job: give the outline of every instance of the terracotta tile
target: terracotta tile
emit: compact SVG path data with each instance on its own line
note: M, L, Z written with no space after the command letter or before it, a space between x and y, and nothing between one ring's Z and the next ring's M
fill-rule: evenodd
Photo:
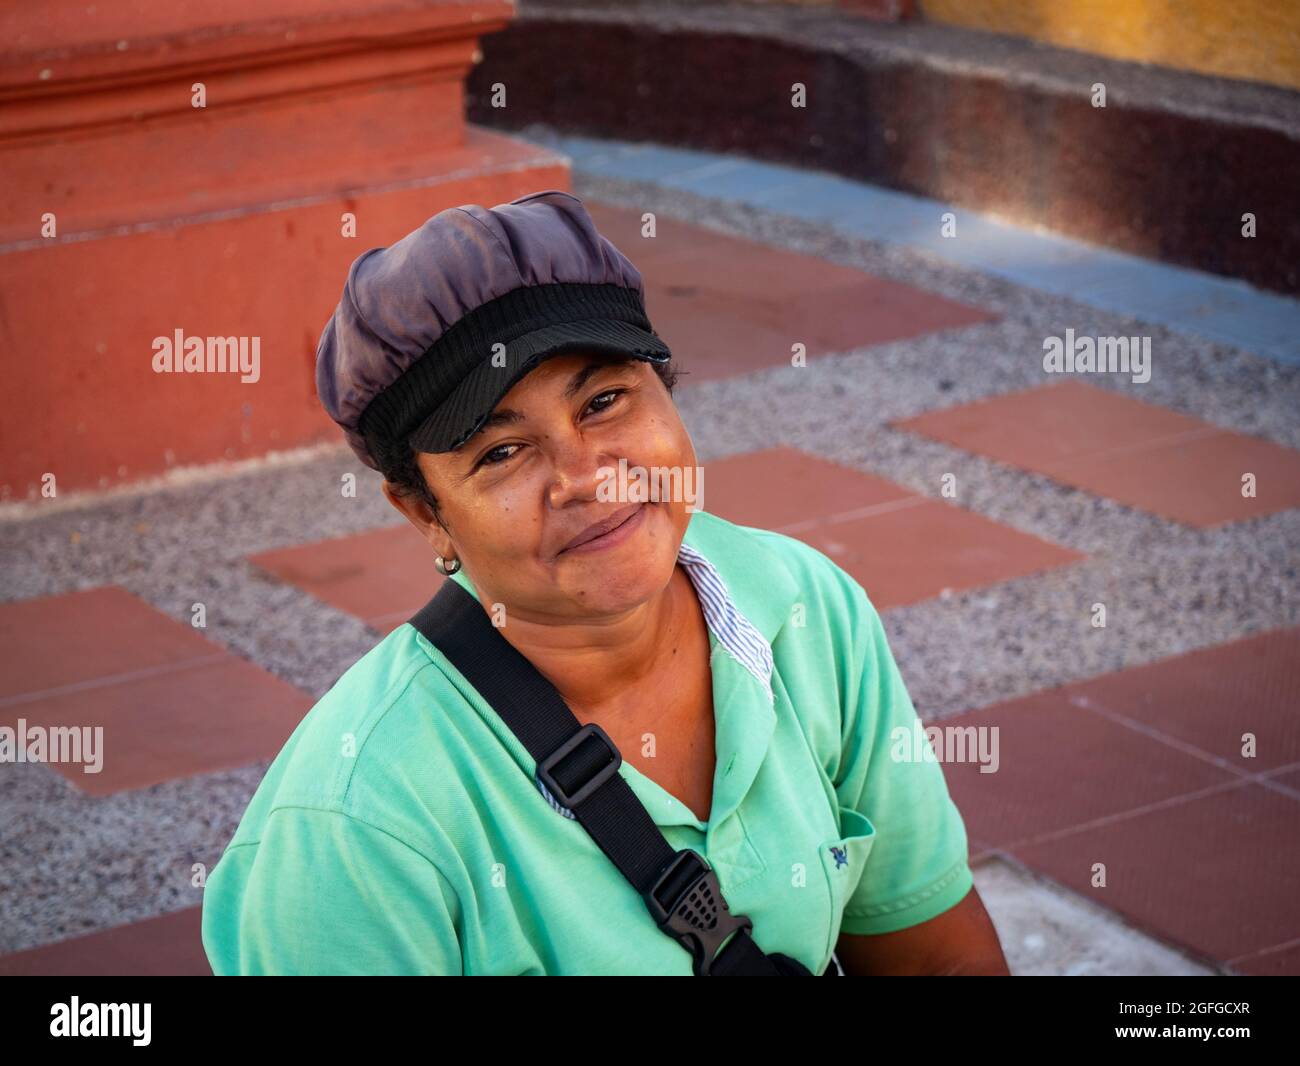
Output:
M862 585L878 610L915 603L950 590L956 592L983 587L1081 560L1086 556L937 500L916 497L866 518L836 521L791 533L825 553Z
M940 594L945 588L958 591L987 585L1082 559L1080 554L917 493L901 485L789 448L782 447L731 457L705 466L704 509L740 524L778 531L805 541L823 551L861 583L878 609L908 604Z
M52 597L43 597L0 604L0 707L10 697L100 680L115 675L175 669L187 663L214 661L228 653L202 637L201 631L166 618L149 605L118 586L105 586Z
M1206 528L1265 515L1300 506L1300 453L1259 438L1228 432L1215 432L1210 435L1078 461L1058 468L1052 475L1075 486L1186 525ZM1254 496L1243 496L1243 476L1254 474Z
M682 381L707 380L790 364L792 344L804 343L808 358L994 319L989 312L853 269L665 218L656 219L656 237L644 238L639 211L586 201L597 227L636 263L644 278L648 314L688 374Z
M1029 470L1047 472L1062 464L1207 429L1206 422L1077 381L1066 381L1009 393L963 405L932 411L893 424L900 428Z
M1069 688L1073 706L1123 716L1252 774L1300 762L1300 631L1299 627L1268 632L1107 675ZM1255 757L1242 756L1242 735L1251 732L1257 740ZM1293 775L1292 783L1300 783L1299 771Z
M351 535L251 555L248 560L285 582L298 587L321 600L358 617L385 635L410 618L437 592L445 578L436 570L434 549L407 523Z
M1291 790L1300 796L1300 768L1296 768L1278 773L1273 773L1268 776L1268 780Z
M975 763L945 763L950 791L975 839L1004 848L1032 868L1116 910L1154 934L1221 963L1284 945L1300 936L1300 908L1295 907L1295 885L1300 883L1300 796L1241 778L1232 767L1250 772L1282 769L1270 779L1285 787L1300 783L1293 709L1300 704L1299 629L1262 634L945 719L943 725L999 726L999 771L981 775ZM1244 962L1239 972L1282 972L1295 962L1285 953ZM1256 732L1261 756L1253 760L1239 758L1241 732ZM1108 888L1091 888L1092 863L1107 865Z
M1279 949L1267 949L1263 952L1248 955L1230 962L1231 968L1239 974L1261 976L1300 976L1300 943L1287 948Z
M201 941L201 905L0 957L0 976L212 976Z
M93 796L141 788L172 779L244 765L274 756L310 707L311 699L293 686L200 636L193 629L164 615L117 587L0 606L6 642L4 689L0 693L0 724L17 730L73 728L94 750L72 749L69 761L52 761L48 751L42 761L78 789Z
M1250 783L1152 810L1108 824L1089 828L1058 839L1011 849L1022 861L1093 900L1116 911L1135 924L1212 959L1224 961L1300 938L1300 908L1296 904L1300 873L1300 805L1291 799ZM1106 888L1092 888L1092 866L1105 863Z
M911 489L793 448L779 447L734 456L708 463L704 469L704 509L738 524L766 529L779 529L811 521L817 521L916 496Z
M896 427L926 436L1195 527L1208 527L1300 506L1300 453L1259 438L1226 431L1200 420L1076 381L1068 381L925 414L896 423ZM1255 497L1242 497L1242 475L1255 474Z
M968 832L992 846L1005 847L1208 788L1232 784L1237 776L1130 728L1069 703L1069 689L1056 689L944 719L942 726L997 728L998 769L984 774L975 762L943 764L951 795L967 821Z
M146 787L174 779L235 768L275 756L313 703L304 693L247 661L229 654L220 661L87 690L58 694L0 710L0 723L16 727L19 717L30 727L76 726L102 730L98 773L79 763L52 763L48 766L84 793L100 796Z

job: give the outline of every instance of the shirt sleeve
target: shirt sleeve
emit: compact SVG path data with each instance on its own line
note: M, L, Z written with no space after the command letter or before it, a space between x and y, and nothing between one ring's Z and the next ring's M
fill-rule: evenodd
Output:
M456 928L462 914L454 888L431 860L395 836L342 812L304 807L282 807L270 813L259 842L231 845L213 870L204 889L202 932L204 948L215 975L460 975L464 966Z
M841 931L850 934L878 934L900 930L926 921L957 905L974 883L968 863L968 844L963 818L951 799L940 762L917 759L918 741L932 752L890 649L880 617L859 583L840 569L841 580L847 583L853 639L853 668L846 685L841 758L834 785L840 805L864 815L876 831L859 883L846 902Z

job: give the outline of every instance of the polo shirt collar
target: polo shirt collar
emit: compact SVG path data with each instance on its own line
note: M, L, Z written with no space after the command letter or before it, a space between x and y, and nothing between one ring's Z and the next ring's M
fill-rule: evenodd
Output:
M762 543L754 530L733 524L707 512L699 511L692 515L682 544L705 555L725 584L738 613L747 619L769 645L789 619L790 609L799 597L799 587L776 551Z
M752 786L772 742L776 720L771 641L784 625L800 590L777 554L760 543L754 533L705 512L694 513L677 557L695 586L710 631L720 652L711 656L716 746L712 806L708 822L702 822L680 801L626 762L623 769L631 787L659 825L685 825L707 832L711 860L724 862L739 854L740 839L729 820Z

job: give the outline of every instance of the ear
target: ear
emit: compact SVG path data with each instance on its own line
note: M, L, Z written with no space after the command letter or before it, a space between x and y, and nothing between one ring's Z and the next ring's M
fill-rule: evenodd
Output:
M456 558L456 553L452 542L446 531L438 521L427 503L416 494L405 495L399 494L393 484L385 480L381 487L384 495L390 504L407 518L439 555L445 558Z

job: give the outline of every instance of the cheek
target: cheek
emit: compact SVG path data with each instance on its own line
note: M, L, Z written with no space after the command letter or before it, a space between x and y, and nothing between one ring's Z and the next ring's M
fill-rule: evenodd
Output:
M455 513L448 516L453 534L482 571L491 571L500 566L509 566L519 559L533 556L541 528L541 519L536 506L538 488L526 479L514 478L491 491L476 494L472 499L459 501Z
M647 467L651 465L679 467L693 465L695 460L692 442L680 418L656 414L649 417L639 426L627 443L626 452L631 460Z
M645 422L635 440L630 440L624 452L631 463L649 470L656 467L677 472L672 484L680 489L672 499L661 501L679 535L684 533L694 510L702 509L704 504L703 485L691 439L679 417L659 415Z

